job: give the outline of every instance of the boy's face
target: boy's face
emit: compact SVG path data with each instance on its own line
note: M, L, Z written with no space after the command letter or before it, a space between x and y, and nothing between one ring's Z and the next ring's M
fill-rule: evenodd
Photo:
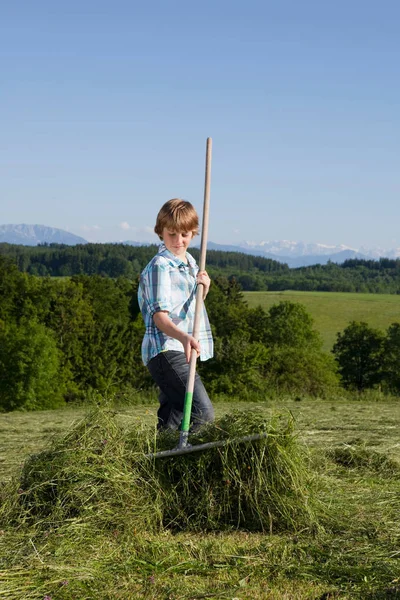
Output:
M193 232L177 232L170 229L166 227L164 227L162 235L162 239L167 249L176 256L180 258L184 258L187 249L193 237Z

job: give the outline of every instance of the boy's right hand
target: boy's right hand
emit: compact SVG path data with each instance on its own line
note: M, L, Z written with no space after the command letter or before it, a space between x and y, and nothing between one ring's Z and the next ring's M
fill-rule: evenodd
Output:
M200 352L200 343L192 336L188 334L187 334L183 343L184 350L187 362L189 363L190 361L191 354L193 348L198 354L199 356Z
M189 364L192 350L193 348L200 355L200 343L192 336L181 331L170 319L166 311L158 311L153 316L153 320L157 328L159 329L168 336L178 340L182 343L187 361Z

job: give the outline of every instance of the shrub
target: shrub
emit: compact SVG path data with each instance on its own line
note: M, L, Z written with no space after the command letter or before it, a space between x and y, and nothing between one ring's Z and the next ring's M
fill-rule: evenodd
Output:
M29 321L18 326L14 324L5 324L0 330L0 408L6 411L17 409L33 410L57 408L63 404L64 381L62 371L60 371L60 354L52 333L44 326L33 321Z
M283 393L298 393L307 395L324 397L338 389L338 379L334 362L330 356L318 351L301 347L286 347L274 347L270 353L266 369L267 373L267 386L276 392Z
M392 323L392 325L388 328L386 337L383 344L383 355L382 359L383 367L383 380L385 387L391 392L400 396L400 328L400 323Z

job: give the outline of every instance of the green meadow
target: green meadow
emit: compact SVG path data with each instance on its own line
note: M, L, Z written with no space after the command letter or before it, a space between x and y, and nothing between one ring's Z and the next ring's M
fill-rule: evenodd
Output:
M324 292L281 291L283 292L243 292L244 297L250 307L261 306L267 310L274 304L284 301L302 303L314 319L316 329L321 333L324 343L324 350L331 350L336 340L337 333L344 330L350 321L364 321L372 327L384 330L393 322L400 322L400 295Z
M67 520L49 523L46 515L32 521L18 518L18 501L13 500L11 490L23 500L26 489L20 489L21 466L29 455L48 449L51 443L61 438L85 413L84 409L28 413L15 412L0 415L0 477L4 515L12 515L0 524L0 597L9 600L104 600L119 599L202 600L208 598L216 600L315 600L342 599L377 600L400 598L400 446L398 440L400 402L337 399L330 401L285 398L270 405L235 403L233 408L263 414L266 420L276 413L293 416L295 425L294 437L303 453L312 477L312 484L319 509L319 527L297 527L268 531L254 531L233 527L212 531L165 528L158 531L137 529L126 525L134 517L124 502L124 489L129 483L120 457L107 454L107 444L96 472L96 453L84 464L79 464L79 453L85 437L81 428L76 461L65 474L71 494L78 478L90 509L84 518L72 512ZM117 409L115 416L128 440L133 428L143 424L153 426L156 405ZM107 502L116 491L122 496L115 499L120 514L106 515ZM117 521L119 526L93 528L101 519ZM231 403L216 404L217 416L233 409ZM108 498L103 494L96 497L96 486L108 486ZM52 470L52 486L57 484L57 470ZM40 496L41 481L35 492ZM189 493L202 493L194 488ZM51 453L44 458L51 461Z

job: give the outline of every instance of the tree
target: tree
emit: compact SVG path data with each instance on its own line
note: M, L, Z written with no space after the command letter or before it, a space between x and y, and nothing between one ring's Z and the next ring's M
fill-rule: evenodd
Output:
M222 277L214 280L206 300L207 309L213 331L215 352L213 360L203 363L199 362L199 370L210 393L241 394L245 392L253 393L264 389L264 381L262 375L262 365L264 364L267 350L263 345L252 339L247 322L249 310L242 296L240 288L234 279L230 281L226 278Z
M21 288L23 287L26 276L19 272L17 266L10 260L0 255L0 319L5 320L3 321L15 320L16 316L16 312L15 307L18 300L21 296Z
M232 335L223 338L217 337L215 341L215 356L213 360L199 365L199 369L208 390L212 393L220 393L246 396L256 393L265 392L264 366L268 356L268 349L262 344L258 342L250 342L249 332L235 331Z
M28 270L29 274L39 276L45 276L49 274L49 272L47 268L44 264L40 263L31 263Z
M107 322L99 322L91 333L83 350L82 372L85 387L95 389L104 394L112 391L118 391L127 387L141 389L146 383L148 387L151 383L151 379L147 369L143 366L141 358L141 346L144 330L140 316L140 322L136 324L132 323L118 324Z
M383 344L383 380L390 392L400 395L400 323L394 323L388 328L386 337Z
M134 272L131 262L124 258L118 257L108 257L100 263L99 267L100 273L116 278L121 276L129 278L133 278Z
M74 399L79 393L79 389L85 388L84 373L85 366L83 358L84 348L87 352L87 344L95 325L92 305L85 295L82 283L68 280L56 281L57 285L53 288L54 293L51 298L49 309L44 321L45 325L54 332L58 347L62 352L62 368L68 376L69 399Z
M51 332L42 325L31 321L18 325L13 323L3 325L0 330L0 408L7 411L18 409L32 410L57 408L63 404L64 381L60 364L60 353L57 348L56 342Z
M217 277L212 284L206 302L207 310L214 334L218 337L230 336L236 331L248 331L247 318L249 310L236 280L229 280L224 277Z
M93 317L96 322L109 323L115 324L128 323L130 319L129 304L130 300L129 295L132 284L126 279L115 280L108 277L104 277L97 275L88 276L76 276L71 279L72 283L83 286L84 296L86 300L90 302L93 312ZM123 286L123 282L127 282L128 286Z
M344 386L350 389L356 389L360 391L372 387L380 382L382 378L382 354L384 338L384 334L379 330L369 327L367 323L352 321L346 329L342 333L338 333L336 342L332 350L335 356L339 366L339 370Z
M287 346L281 347L275 346L270 351L265 369L268 388L280 393L292 393L323 397L338 387L338 378L336 372L336 366L331 356L315 349L299 346L295 347Z
M313 327L314 320L302 304L284 301L272 306L269 311L268 326L266 333L266 337L264 341L267 345L276 346L304 347L316 349L321 349L322 345L322 340L319 334Z
M314 321L302 304L284 301L272 306L267 314L259 308L250 313L249 323L255 339L263 342L269 349L267 360L264 366L265 377L267 386L273 391L294 393L309 394L313 396L322 396L338 385L335 365L330 356L322 352L322 340L319 334L313 327Z

